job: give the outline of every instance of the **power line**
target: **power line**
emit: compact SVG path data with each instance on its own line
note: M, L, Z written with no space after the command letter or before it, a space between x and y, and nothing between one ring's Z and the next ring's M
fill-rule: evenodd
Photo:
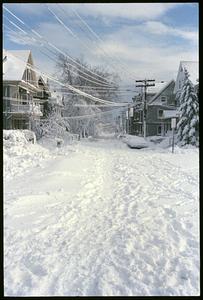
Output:
M43 102L50 101L48 102L53 102L53 100L51 100L56 98L53 96L52 96L45 100L43 99L38 98L26 99L10 97L3 96L3 100L11 102L15 102L19 103L14 105L18 106L16 105L22 105L23 107L24 103L26 103L30 104L32 100L32 102L34 102L38 103L38 104L43 101ZM92 104L73 104L75 105L70 104L71 106L76 107L86 107L84 108L92 107L96 108L103 107L123 107L127 105L126 103L122 104L118 103L113 103L111 104L98 104L100 105ZM70 101L65 99L61 100L61 102L66 103L70 103ZM23 104L21 103L22 101L23 103Z
M93 49L91 48L85 43L74 33L73 32L69 27L65 24L64 23L51 9L47 4L43 4L47 6L47 8L50 12L57 20L66 30L67 31L82 44L86 47L85 48L91 51ZM57 4L56 4L63 13L65 16L65 13L63 9ZM112 81L111 83L116 84L116 83Z
M100 94L102 91L102 89L104 94L106 89L107 91L109 88L110 92L115 92L116 94L119 93L133 92L137 92L136 91L128 90L112 90L116 88L97 87L85 86L78 86L86 89L96 89L97 92L98 90ZM43 52L44 51L39 50L42 54L48 57L52 60L54 59L52 58L48 55ZM6 25L4 24L3 26L7 27L10 30L14 32L16 32L10 28ZM31 38L33 39L32 36ZM23 37L22 39L24 40ZM65 89L67 89L66 87ZM14 25L15 27L15 24Z
M107 114L111 113L118 110L123 110L123 108L116 108L108 111L96 113L88 115L79 116L67 117L62 117L65 119L79 119L92 118Z
M50 75L46 73L41 71L38 67L34 67L25 61L21 59L12 53L12 55L16 57L20 60L27 63L27 68L28 68L34 71L39 74L44 76L57 83L62 86L68 87L71 90L77 93L77 94L84 95L85 97L97 102L104 103L108 104L108 103L112 104L113 103L117 103L115 102L104 100L86 93L78 89L73 87L73 86L66 83L63 83L61 82L57 79Z
M102 82L98 80L96 79L98 82L101 82L101 83L98 83L83 76L77 73L70 69L69 70L70 72L86 80L87 81L88 81L103 87L105 86ZM28 35L27 33L11 21L6 17L5 17L11 24L20 30L25 34ZM86 74L85 75L90 77L93 78L91 75L87 74L84 72L80 70L75 66L67 62L66 63L66 64L72 66L72 67L78 69L82 74ZM47 55L40 50L41 54L42 53L48 57L52 60L53 60L57 63L59 62L53 58L52 58L48 55ZM37 40L35 38L28 36L30 40L30 38L33 40L37 42ZM22 36L21 39L25 41L26 42L27 42ZM39 48L41 46L37 44Z
M34 30L28 25L19 18L14 14L7 8L3 6L3 8L7 11L19 21L23 24L36 35L41 39L43 40L50 46L62 54L66 57L70 59L72 61L77 65L86 70L90 73L96 75L98 77L102 78L104 80L104 78L96 73L88 69L84 66L75 60L68 54L63 51L62 51L57 47L50 42L48 41L41 35L35 30ZM108 81L104 81L107 83L104 84L108 85ZM21 29L21 31L22 31L24 32L25 31ZM89 75L89 76L91 75L87 74L85 75ZM13 21L12 24L14 24ZM110 85L112 84L110 83L109 83ZM95 80L95 77L94 78Z
M96 38L99 42L104 43L103 41L93 30L84 20L79 14L77 11L72 8L71 9L73 12L87 28ZM134 74L133 74L127 70L128 71L126 71L126 67L124 67L123 62L119 59L117 57L117 61L119 61L122 66L123 64L123 67L121 67L118 65L120 68L121 69L126 72L126 73L126 74L130 75L131 73L132 77L130 76L134 81ZM112 59L101 46L99 48L101 49L105 56L106 56ZM115 61L115 58L114 59Z
M75 93L80 93L81 94L82 92L82 95L88 98L92 97L90 98L95 101L95 99L97 99L96 101L99 102L104 101L108 103L109 102L106 100L100 99L96 97L93 96L81 91L76 89L75 89ZM52 78L51 80L55 80L55 82L59 82L58 80L56 81L56 80ZM61 84L64 86L66 86L66 84ZM21 60L20 58L16 56L17 58ZM33 68L32 65L30 68L34 69ZM35 66L35 70L36 72L36 68ZM70 86L69 84L69 88L70 90ZM112 102L109 101L111 104ZM12 54L13 55L15 56L16 55ZM29 65L28 63L27 65ZM78 92L79 91L81 92ZM76 91L77 90L77 92Z

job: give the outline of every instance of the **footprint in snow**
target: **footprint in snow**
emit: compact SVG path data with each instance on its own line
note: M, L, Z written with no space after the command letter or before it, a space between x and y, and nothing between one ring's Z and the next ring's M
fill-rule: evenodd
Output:
M32 261L31 261L29 257L28 257L24 259L24 264L28 270L29 270L34 274L41 277L47 275L47 273L45 269L38 263L36 263Z
M173 240L177 243L179 243L180 239L177 233L171 225L168 225L167 227L167 231L169 235L170 236L171 236Z
M187 239L187 242L190 247L195 248L199 248L199 242L192 239Z
M164 206L164 210L167 216L174 218L176 217L176 212L173 210L169 208L165 207Z
M48 274L47 273L46 271L41 265L37 264L33 264L29 266L30 271L34 274L40 277L42 277Z

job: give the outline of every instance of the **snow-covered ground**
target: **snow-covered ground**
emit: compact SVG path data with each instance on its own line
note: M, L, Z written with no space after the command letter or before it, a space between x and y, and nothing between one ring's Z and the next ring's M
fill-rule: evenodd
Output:
M145 149L138 150L129 148L121 140L111 139L93 139L57 148L53 145L45 148L45 143L29 145L26 149L21 146L16 146L18 157L25 165L22 169L12 151L6 147L4 156L6 165L4 184L4 287L6 296L35 296L56 295L60 296L83 295L101 295L105 296L118 295L138 296L155 295L199 295L199 271L200 267L199 254L199 154L197 148L181 149L176 146L174 155L169 148ZM40 158L40 164L37 158L37 151ZM33 154L32 161L30 150Z

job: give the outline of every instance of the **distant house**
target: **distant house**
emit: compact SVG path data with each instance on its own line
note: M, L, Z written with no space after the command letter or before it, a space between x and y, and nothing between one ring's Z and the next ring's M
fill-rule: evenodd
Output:
M155 83L155 87L149 87L147 90L147 94L146 101L147 105L146 124L146 135L148 136L159 135L164 136L167 132L171 130L171 119L174 118L178 119L178 111L179 103L177 103L176 96L181 90L184 83L185 75L184 70L186 69L190 75L189 78L194 85L195 89L199 94L199 66L198 62L194 61L181 61L179 67L177 76L176 81L172 80L168 82ZM133 117L129 121L129 133L132 134L143 136L143 92L133 98L134 103L140 104L134 111Z
M174 100L173 91L175 83L173 79L169 82L162 81L159 83L155 83L155 86L150 87L147 91L147 95L146 99L147 107L146 124L147 122L146 131L146 136L157 135L161 135L166 133L170 129L170 125L168 121L163 121L162 116L163 118L163 110L174 110L174 104L175 106ZM134 134L142 136L143 134L143 111L142 98L141 94L133 98L134 103L140 103L140 107L134 109L133 117L130 120L130 134Z
M41 108L43 103L46 98L45 93L43 96L43 92L46 88L42 80L34 71L29 68L29 65L33 66L33 60L32 55L30 50L3 50L3 129L32 129L33 125L38 122L42 114Z
M173 92L175 84L175 80L172 80L165 84L165 85L149 102L147 108L147 136L159 135L164 136L167 132L171 130L171 118L175 118L178 117L178 113L175 98Z

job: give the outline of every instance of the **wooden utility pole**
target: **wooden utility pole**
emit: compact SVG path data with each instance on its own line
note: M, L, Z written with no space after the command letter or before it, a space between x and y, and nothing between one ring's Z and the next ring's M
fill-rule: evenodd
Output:
M136 87L142 87L144 88L144 92L143 107L143 133L145 139L146 137L146 122L147 106L146 102L147 94L147 87L151 86L155 86L155 83L150 84L149 82L153 82L156 80L152 79L146 79L142 80L136 80L136 82L142 82L142 84L140 85L136 85Z

